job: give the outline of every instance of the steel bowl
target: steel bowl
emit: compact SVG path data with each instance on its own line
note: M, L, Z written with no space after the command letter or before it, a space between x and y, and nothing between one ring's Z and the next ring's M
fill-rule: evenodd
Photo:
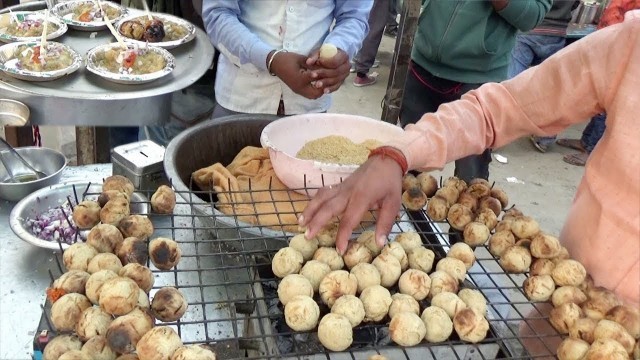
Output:
M50 185L58 183L64 169L67 165L67 160L61 152L52 149L39 147L22 147L15 150L36 169L48 175L47 177L32 181L14 183L10 181L10 176L4 166L0 164L0 198L10 201L18 201L37 190ZM21 163L15 155L11 154L9 150L4 150L0 152L7 163L12 169L14 176L22 176L33 173Z
M0 99L0 126L22 126L26 124L29 120L30 115L30 111L28 107L22 102L10 99Z

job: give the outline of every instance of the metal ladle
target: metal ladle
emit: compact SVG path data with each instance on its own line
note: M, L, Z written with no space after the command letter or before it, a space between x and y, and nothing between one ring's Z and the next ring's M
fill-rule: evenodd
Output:
M36 169L27 161L8 143L1 137L0 140L10 151L14 155L28 168L34 173L32 174L26 174L23 176L27 177L31 176L36 178L33 180L38 180L48 176L48 175ZM10 176L11 182L17 182L14 174L10 167L5 160L4 155L1 151L0 153L0 160L6 169L7 172Z

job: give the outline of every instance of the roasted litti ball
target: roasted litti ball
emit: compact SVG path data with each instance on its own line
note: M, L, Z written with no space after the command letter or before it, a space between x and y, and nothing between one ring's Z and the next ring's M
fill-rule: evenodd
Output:
M427 202L427 197L425 193L418 187L414 187L407 190L403 192L402 197L402 203L407 209L411 210L416 211L420 210L426 206Z
M86 283L86 287L85 291L86 295L90 301L94 304L98 304L102 288L105 282L114 278L118 277L117 273L111 270L102 270L92 274L91 274Z
M502 208L500 201L490 196L486 196L479 199L478 206L479 210L481 210L488 209L492 211L496 217L496 222L497 220L497 216L499 216L501 212Z
M568 259L562 260L556 263L551 275L558 286L567 286L565 285L577 286L581 284L585 279L586 275L586 270L582 264L575 260Z
M86 353L80 350L71 350L67 352L66 352L58 357L57 359L60 360L93 360Z
M466 244L473 247L480 246L486 243L490 235L490 231L488 227L484 224L476 221L472 221L465 226L463 230L463 239Z
M443 309L452 320L456 314L467 307L466 303L455 294L450 292L441 292L433 297L431 300L431 305L439 307Z
M433 197L438 189L438 184L436 178L428 173L424 172L417 175L417 180L421 189L427 197Z
M151 221L147 216L141 215L128 215L121 220L118 224L118 228L124 237L134 237L142 239L146 239L152 235L154 231L153 225Z
M185 313L188 307L188 303L183 293L179 290L173 287L163 287L155 293L151 302L151 309L154 316L159 320L165 322L171 322L179 320Z
M71 270L65 273L64 273L57 279L53 282L52 287L55 289L59 289L64 290L65 293L75 293L86 294L86 284L90 276L90 274L84 271L76 270Z
M89 299L84 295L76 293L72 293L61 296L58 300L54 302L51 308L51 320L54 327L58 332L66 332L75 330L76 325L84 310L91 307L92 305Z
M149 255L152 263L160 270L170 270L178 264L181 258L182 252L177 242L171 239L165 238L155 238L149 244ZM299 271L300 267L298 267L295 272Z
M563 334L567 334L570 328L574 323L578 319L582 317L584 313L583 312L578 305L571 303L565 303L560 306L555 308L551 310L550 315L550 321L552 325L559 333Z
M582 308L586 315L597 320L603 319L610 310L616 306L621 305L621 303L614 293L602 287L596 287L587 290L588 300L582 304Z
M502 231L497 231L492 235L490 236L488 246L490 253L498 258L502 256L506 249L514 245L515 245L515 238L512 233L508 230L500 230Z
M353 342L353 333L351 324L345 316L337 314L329 313L322 318L318 327L318 338L322 345L328 349L334 351L342 351L347 349Z
M198 344L193 345L183 346L175 351L169 360L216 360L216 354L210 349L206 346Z
M123 277L127 277L135 281L138 286L144 291L148 293L154 285L155 279L153 274L150 269L145 266L141 265L137 263L132 263L124 266L118 273L118 275Z
M80 350L82 346L82 343L78 337L74 335L58 335L51 339L45 347L43 353L42 360L56 360L63 354L70 351L75 350Z
M516 237L520 239L527 238L531 238L535 235L540 231L539 225L536 220L528 216L517 216L513 221L511 225L511 230Z
M300 252L291 247L284 247L279 250L274 256L272 262L272 271L277 277L282 278L290 274L294 274L299 272L304 262L304 258Z
M450 207L454 204L455 204L459 196L459 193L458 189L454 186L443 186L442 188L438 189L434 195L434 197L438 197L444 199L446 202L446 207Z
M136 346L136 352L140 360L169 360L172 354L183 345L179 335L171 328L167 326L159 326L153 328L144 334Z
M490 195L490 187L488 184L480 183L476 183L469 185L467 189L465 191L478 199L481 199L485 197Z
M360 296L360 300L362 301L365 311L365 321L371 322L377 322L382 320L388 313L392 300L389 290L379 285L375 285L364 289Z
M558 360L583 360L589 348L590 344L580 339L566 338L560 344L557 349L557 354Z
M133 193L135 189L133 183L127 178L123 176L119 175L113 175L106 178L103 183L102 188L103 191L115 190L121 192L126 193L130 197Z
M430 218L435 221L441 221L446 219L448 213L449 207L447 203L446 199L439 197L433 197L428 201L427 208L427 213Z
M476 313L483 315L487 313L487 301L483 294L479 291L474 289L464 288L459 291L457 295L468 307L476 311Z
M496 215L489 209L485 208L479 210L474 220L474 221L482 223L491 231L494 230L498 223L498 220Z
M557 307L565 303L573 303L579 305L583 303L587 300L587 296L583 291L576 287L572 286L562 286L557 288L556 288L551 297L551 301L554 307Z
M116 190L106 190L108 191L103 191L99 196L97 200L98 203L100 207L103 207L108 201L116 199L122 199L128 201L126 202L130 202L130 196L126 193Z
M389 308L388 314L391 319L397 314L401 312L412 312L419 316L420 310L420 306L417 300L412 296L405 294L397 293L392 295L392 302Z
M318 305L311 297L303 295L297 295L288 301L284 308L284 312L285 320L288 326L295 331L309 331L317 326L320 314L320 310Z
M532 259L532 263L530 267L530 276L541 275L550 275L555 267L555 263L549 259L544 259L538 258L533 260Z
M76 333L82 341L86 341L91 338L98 335L105 335L109 326L113 319L111 315L105 312L100 307L94 306L88 308L83 311L76 325L75 329Z
M139 294L138 298L137 307L144 309L150 309L150 305L149 296L146 292L141 289L139 289Z
M420 270L413 269L409 269L400 276L398 283L400 293L409 295L413 297L418 301L423 300L428 296L431 285L431 280L428 275L428 274Z
M304 261L311 260L315 252L318 248L318 240L315 238L307 240L304 234L299 234L292 237L289 241L289 247L290 247L298 251L303 257Z
M89 229L96 225L100 222L100 211L101 209L99 203L95 201L85 200L76 205L73 209L72 217L73 221L79 229Z
M90 359L95 360L115 360L117 356L116 352L109 347L107 341L106 337L103 335L98 335L91 338L84 344L82 348L82 352L86 354Z
M101 223L105 224L118 225L121 220L130 214L130 206L129 202L123 199L118 198L109 201L101 208L100 215L100 219Z
M447 257L455 258L461 261L465 264L466 269L469 270L473 265L475 261L475 255L473 250L470 246L463 242L459 242L452 245L448 253L447 252Z
M113 253L117 247L121 246L123 239L122 233L118 229L117 227L109 224L99 224L92 228L87 237L87 244L95 248L99 253Z
M547 301L551 297L554 292L555 288L555 284L553 278L549 275L539 275L535 276L531 276L526 279L523 284L523 288L526 295L528 299L534 302L542 302Z
M381 254L388 254L394 256L400 262L402 272L408 268L408 260L406 252L400 244L396 242L389 242L382 250Z
M630 306L622 305L618 305L613 308L606 313L605 319L617 322L625 328L630 335L636 339L640 338L640 311L636 308Z
M98 251L93 247L85 243L75 243L65 250L63 254L63 262L67 270L74 270L87 271L88 265L92 258L98 254Z
M524 238L526 239L521 239L517 240L515 245L518 246L520 246L525 248L528 250L530 249L531 241L530 239Z
M406 231L408 232L403 232L399 234L395 237L394 241L402 246L406 253L411 250L422 246L422 240L420 236L417 232L413 231Z
M518 209L514 207L509 208L511 209L505 210L505 215L504 213L503 219L509 218L513 218L514 221L516 217L519 217L524 215L523 212Z
M499 220L495 228L495 232L502 231L507 231L511 232L511 226L513 222L514 221L512 217L508 218L504 218L501 220Z
M625 349L628 354L632 354L634 345L635 345L635 340L622 325L614 321L603 319L598 322L594 330L594 340L603 339L612 339L616 341L622 345Z
M130 263L137 263L145 266L149 257L149 252L146 240L133 237L129 237L124 239L121 245L117 247L116 254L121 261L124 266Z
M451 227L457 230L462 231L468 223L469 224L473 219L473 214L471 210L465 206L458 204L454 204L448 209L447 220Z
M464 192L468 187L467 183L463 180L455 176L452 176L444 180L443 185L444 186L449 187L447 186L452 186L456 188L460 193Z
M99 305L107 313L118 316L126 314L130 312L137 306L139 294L139 286L132 280L125 277L116 277L105 282L102 287L99 298Z
M338 227L338 223L334 222L328 225L324 228L317 234L316 238L320 247L331 247L335 246L336 239Z
M531 264L532 260L531 255L528 249L524 247L515 245L506 249L502 255L499 260L500 265L504 268L504 270L510 273L521 273L526 272L529 268Z
M590 344L595 340L594 335L594 330L597 325L598 321L587 317L583 317L576 320L574 322L569 328L569 337L576 339L580 339Z
M277 291L280 302L285 306L293 297L300 295L305 295L313 298L314 292L313 287L308 279L302 275L298 274L289 274L282 279L278 285Z
M442 292L448 292L457 293L459 284L457 280L448 273L444 271L438 270L430 274L431 286L428 297L432 298L436 295Z
M331 308L331 313L338 314L345 316L350 322L352 327L356 327L364 320L365 314L364 306L361 300L357 297L353 295L343 295L335 301L334 305Z
M403 177L402 182L402 188L403 192L407 190L412 188L416 188L420 187L420 183L418 182L417 177L412 174L407 174Z
M554 236L542 233L539 233L531 238L531 242L530 249L531 255L537 258L545 258L550 259L555 257L559 255L562 248L558 239Z
M108 345L119 354L130 353L135 351L136 345L143 335L153 328L154 320L150 313L144 310L138 308L125 315L118 317L112 321L107 330L106 336Z
M313 256L313 260L317 260L326 264L330 267L332 271L336 270L340 270L344 268L344 261L342 257L338 253L336 249L332 247L319 247L316 251Z
M412 312L401 312L392 318L389 324L389 331L391 339L396 343L402 346L413 346L419 344L426 335L426 328L424 323L418 315Z
M360 263L370 263L373 257L371 253L365 245L357 242L349 242L347 249L343 255L343 259L344 263L348 269L352 269L355 266Z
M309 281L312 286L314 292L318 291L321 280L331 271L330 267L326 264L322 262L315 260L307 261L300 271L300 275L304 276Z
M322 280L319 287L319 293L322 300L330 309L338 298L344 295L355 295L358 287L357 278L352 274L344 270L335 270L326 275Z
M176 204L176 195L174 191L169 187L165 185L160 185L151 198L151 202L152 210L157 213L162 214L172 214Z
M372 265L376 267L381 276L381 280L380 285L386 287L390 287L394 286L397 282L401 275L402 271L401 265L397 258L391 254L380 254L372 261Z
M477 199L469 193L464 192L463 191L458 198L456 203L464 206L468 208L473 212L477 211L478 205L478 199Z
M435 258L435 254L433 251L422 246L421 246L408 251L407 254L409 268L423 271L427 273L431 272Z
M616 341L612 339L598 339L593 342L590 347L583 359L588 360L628 360L629 356L624 348L621 344Z
M453 319L454 328L461 340L473 343L477 343L485 339L489 328L489 324L484 315L478 314L471 308L466 308L457 312Z
M360 263L353 267L349 272L356 277L358 284L357 293L360 293L367 287L381 284L381 277L380 273L377 268L373 265L368 263Z
M382 252L382 247L377 245L375 237L375 231L368 230L361 233L358 237L356 241L366 246L371 253L373 257L377 256Z
M447 257L440 260L436 265L436 271L443 271L447 273L451 276L458 281L463 281L466 275L466 267L464 263L460 260L456 258L451 257Z
M116 273L118 273L123 266L119 258L115 254L111 253L99 253L90 260L86 271L92 274L102 270L110 270Z
M490 196L494 198L495 198L500 202L502 209L506 209L509 203L509 199L507 194L504 190L494 187L491 189Z
M421 317L422 320L425 325L426 329L425 339L431 343L437 343L445 341L449 338L453 331L453 322L444 310L435 306L429 306L422 312Z

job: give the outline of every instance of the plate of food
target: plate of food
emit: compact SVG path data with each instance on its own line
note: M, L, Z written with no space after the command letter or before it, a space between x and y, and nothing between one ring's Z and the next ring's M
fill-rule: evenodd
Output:
M45 15L44 12L16 11L0 15L0 41L8 43L19 41L35 41L40 39L44 30ZM51 40L62 36L68 29L67 25L59 18L55 16L49 16L47 20L47 40Z
M153 81L169 75L175 67L175 58L167 50L157 47L144 44L134 44L128 43L124 49L120 43L112 43L95 47L87 53L86 60L86 66L87 70L105 79L116 83L125 84L140 84Z
M107 27L102 10L105 12L110 22L114 24L127 14L127 9L121 5L108 1L101 1L102 11L95 0L74 0L59 3L52 8L52 13L61 18L70 28L82 31L94 31L106 29Z
M155 46L170 49L189 42L195 38L195 26L187 21L177 17L166 14L156 13L151 13L152 19L145 15L134 15L128 16L120 20L116 26L117 31L123 36L125 41L140 44L151 43Z
M64 44L56 42L46 42L45 48L43 52L40 41L32 41L30 42L16 42L7 44L0 47L0 70L11 76L22 80L33 81L49 81L57 79L72 73L79 69L82 63L82 57L70 47Z

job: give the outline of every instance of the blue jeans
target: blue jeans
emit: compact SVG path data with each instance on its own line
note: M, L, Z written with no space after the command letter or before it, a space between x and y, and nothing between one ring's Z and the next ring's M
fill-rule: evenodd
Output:
M602 136L606 128L606 113L602 113L593 117L583 131L581 139L581 142L583 146L588 153L591 153Z

